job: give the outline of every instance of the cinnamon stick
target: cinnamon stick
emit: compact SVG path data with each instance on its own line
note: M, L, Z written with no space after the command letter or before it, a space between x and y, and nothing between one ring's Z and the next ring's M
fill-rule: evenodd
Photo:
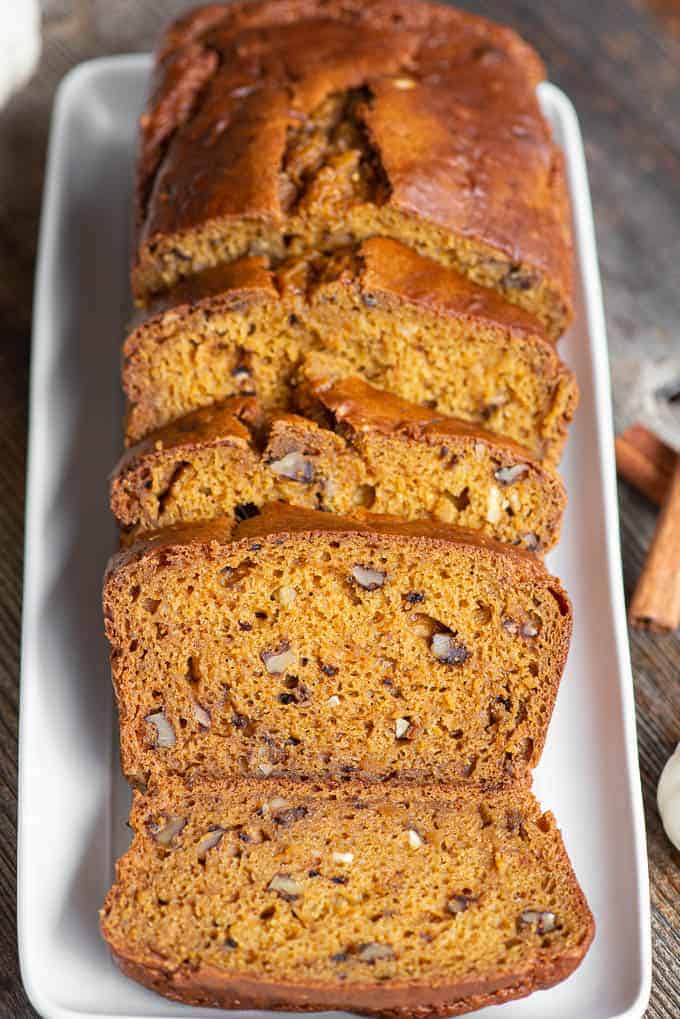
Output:
M666 497L677 459L675 452L650 431L640 424L634 424L616 437L615 444L617 471L619 475L640 491L658 506L662 505Z
M644 567L629 607L629 621L633 626L659 633L668 632L680 627L680 456L675 457L675 466L663 507Z

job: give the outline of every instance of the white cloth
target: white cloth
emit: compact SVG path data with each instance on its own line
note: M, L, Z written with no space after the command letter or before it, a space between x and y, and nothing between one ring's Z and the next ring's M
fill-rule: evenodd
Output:
M12 94L26 83L36 69L41 49L40 12L38 0L0 0L0 106L4 105Z
M668 445L680 451L680 405L675 397L680 389L680 354L658 360L638 359L632 358L616 362L614 376L615 391L625 394L625 413L617 423L618 429L639 421Z

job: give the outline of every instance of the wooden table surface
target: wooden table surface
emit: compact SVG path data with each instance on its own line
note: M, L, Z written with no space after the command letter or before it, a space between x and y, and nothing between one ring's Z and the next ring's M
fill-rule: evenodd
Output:
M680 0L463 0L462 6L513 25L543 53L552 79L569 93L579 112L586 142L605 293L617 426L628 423L629 378L642 358L680 357ZM103 54L149 49L163 20L189 4L173 0L44 0L44 52L38 74L0 115L0 515L0 1017L27 1019L36 1015L25 997L18 970L15 924L18 693L27 400L34 263L51 100L58 81L75 62ZM664 836L654 801L660 770L680 736L680 639L630 632L636 693L639 748L648 835L653 913L654 979L648 1019L677 1019L680 1015L680 927L678 854ZM627 598L640 570L656 517L653 507L623 483L619 487L622 555Z

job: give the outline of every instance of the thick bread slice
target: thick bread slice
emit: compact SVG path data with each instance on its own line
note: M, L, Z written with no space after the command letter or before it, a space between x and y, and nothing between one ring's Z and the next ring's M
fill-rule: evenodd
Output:
M566 496L557 474L532 460L527 450L486 431L378 390L356 376L337 380L308 380L296 390L297 399L319 423L299 415L277 414L264 428L254 398L232 398L219 405L201 409L160 430L127 451L111 479L111 505L126 544L144 532L178 523L208 520L221 515L243 518L273 499L341 514L354 512L359 506L409 519L431 516L459 526L481 529L498 540L544 552L557 543Z
M572 870L552 815L543 813L528 789L518 787L484 795L473 789L447 796L437 787L369 786L353 781L337 787L308 783L239 781L227 783L165 783L152 795L135 794L131 818L133 844L117 865L117 878L101 913L101 930L123 972L166 996L196 1006L313 1010L340 1009L405 1019L452 1015L516 998L563 980L580 963L594 935L593 919Z
M521 780L539 760L569 644L572 611L566 593L535 556L494 542L477 533L429 521L408 522L371 514L357 521L276 503L234 529L231 519L167 529L113 558L105 582L104 608L120 716L123 767L129 779L142 783L176 773L187 777L195 774L312 777L357 775L372 782L395 774L406 780L493 784L512 778Z
M332 4L319 0L268 1L201 8L171 26L160 46L151 98L142 125L138 189L138 252L132 283L140 301L200 270L250 254L264 254L272 263L295 251L326 250L374 235L391 236L443 264L452 266L540 317L553 337L563 331L571 315L571 231L563 158L540 111L535 90L545 71L535 52L511 31L450 7L410 0L347 0Z
M200 407L232 396L255 395L266 409L290 406L292 389L303 355L320 350L331 357L341 375L355 374L386 391L509 438L529 449L534 459L557 463L579 395L574 376L562 363L537 321L487 290L386 238L373 238L358 249L291 262L270 273L261 259L248 259L205 272L185 282L138 317L124 347L123 382L128 401L127 443L132 445L151 432Z

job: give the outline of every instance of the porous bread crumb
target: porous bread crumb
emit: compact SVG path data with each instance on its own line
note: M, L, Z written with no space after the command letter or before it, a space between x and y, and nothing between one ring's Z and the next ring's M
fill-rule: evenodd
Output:
M451 1002L466 995L454 989L472 977L488 984L487 990L522 983L532 974L537 986L546 986L566 976L579 963L593 936L593 922L550 814L543 814L531 793L521 786L485 795L474 789L452 795L434 787L367 786L353 779L339 787L278 781L272 785L240 780L196 784L191 789L170 780L153 795L135 794L132 816L133 844L117 865L117 879L101 913L102 930L115 954L168 974L183 966L200 989L203 967L214 967L226 992L231 980L248 975L259 982L308 987L312 1006L316 990L329 984L342 1008L343 985L371 985L384 991L399 983L419 987L424 1005L430 988L451 987ZM418 850L404 854L405 831L422 833ZM354 865L339 865L336 848L340 839ZM492 861L500 851L511 863L502 875ZM175 819L171 838L159 840L170 819ZM273 790L285 805L271 808Z
M171 774L338 777L489 783L526 778L539 759L567 651L571 625L571 608L558 581L531 554L512 551L467 532L421 520L409 523L372 515L355 520L275 504L236 528L227 520L163 532L123 554L111 566L105 589L105 615L120 714L122 763L129 778L143 782ZM360 585L352 574L356 566L382 574L381 585ZM144 720L161 714L174 742L159 743L157 727ZM277 593L282 583L296 592L294 613L282 606ZM194 718L196 701L211 716L209 729Z

